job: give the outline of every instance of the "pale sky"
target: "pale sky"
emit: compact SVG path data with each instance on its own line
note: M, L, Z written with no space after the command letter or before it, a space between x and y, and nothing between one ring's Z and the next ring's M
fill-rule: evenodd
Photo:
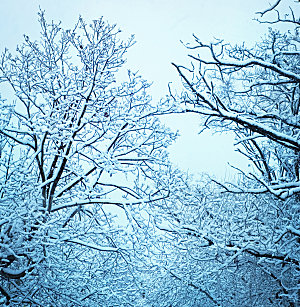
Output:
M80 15L88 22L102 16L111 24L115 23L123 31L124 39L134 33L137 42L127 54L127 67L134 71L138 71L144 78L153 83L151 93L154 99L159 99L168 93L168 82L172 82L174 90L180 88L180 80L170 63L188 64L188 52L179 41L192 42L193 32L204 42L210 42L216 37L234 43L246 43L250 46L266 32L267 26L258 24L254 19L257 11L268 8L275 0L253 0L249 1L239 0L96 0L33 0L29 1L21 0L0 0L0 52L6 47L14 51L17 44L23 40L23 33L33 38L38 38L39 28L37 17L39 6L46 11L47 20L61 21L64 28L72 28ZM222 177L230 172L227 162L235 165L243 163L233 149L233 141L231 137L205 135L198 135L199 127L199 122L196 116L169 116L165 122L174 129L179 129L181 136L176 143L170 148L170 154L172 161L191 173L206 172Z

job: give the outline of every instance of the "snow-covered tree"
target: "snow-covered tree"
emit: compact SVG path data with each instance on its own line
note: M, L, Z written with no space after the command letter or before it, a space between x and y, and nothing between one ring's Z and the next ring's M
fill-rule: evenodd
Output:
M249 189L242 187L230 190L234 192L269 193L280 199L286 199L300 192L299 183L299 155L300 144L298 139L299 127L298 115L299 111L299 85L300 81L299 72L299 22L293 14L290 20L288 16L284 21L293 24L293 28L285 33L271 28L265 38L253 48L248 48L244 46L232 46L220 40L210 44L203 44L199 38L195 37L195 45L188 45L189 50L196 50L198 54L189 54L193 61L195 69L191 70L174 64L184 82L186 89L182 98L186 106L185 111L199 114L204 120L205 127L214 127L231 131L235 133L237 137L238 150L252 161L259 175L251 174L248 179L260 184L260 188ZM204 58L201 54L201 50L210 52L210 57ZM192 73L192 78L187 74ZM259 14L265 15L265 11ZM278 22L282 20L278 17Z
M174 289L181 287L179 299L171 304L179 307L181 302L188 306L197 305L214 306L297 306L299 282L299 242L294 235L282 231L289 226L291 220L296 219L299 209L292 200L282 201L275 201L268 195L237 194L223 193L221 187L207 179L203 179L198 184L192 183L187 179L180 184L176 183L179 189L175 190L167 200L161 214L169 215L169 223L159 226L173 244L172 253L164 267L169 274L169 283L173 284Z
M140 283L133 272L141 267L145 251L150 246L145 243L154 237L154 229L147 217L147 206L168 196L168 191L154 189L151 174L168 164L165 148L176 137L153 115L169 108L161 102L158 106L152 103L147 91L149 84L136 74L129 71L125 81L120 82L125 70L120 71L125 61L124 55L133 43L133 37L126 42L120 41L117 28L99 19L88 25L80 18L73 29L65 31L59 23L47 23L42 10L39 17L41 28L41 37L39 41L33 41L26 35L14 54L5 49L0 58L0 83L1 87L0 122L1 161L0 166L0 281L1 302L18 306L114 306L134 302L134 298L143 296Z
M228 131L235 134L237 150L253 163L250 171L239 169L243 176L238 182L218 183L225 191L236 195L216 196L216 200L207 201L202 205L200 217L180 222L188 225L189 236L198 241L197 256L191 256L199 262L215 257L208 265L198 266L204 269L209 279L217 284L217 278L210 279L212 272L220 276L221 294L216 293L217 286L211 285L215 302L223 306L238 304L245 306L279 305L296 306L300 301L300 264L300 221L299 217L300 183L299 179L300 129L299 115L300 97L300 73L299 28L300 22L292 8L295 3L290 0L291 8L286 14L282 13L284 1L278 0L268 9L259 13L261 23L275 24L264 38L251 49L245 45L233 46L219 39L208 45L195 36L195 43L187 45L193 65L189 68L174 64L183 82L185 88L181 97L182 111L198 114L205 128L211 128L221 132ZM282 24L288 27L283 33L276 27ZM275 14L275 19L263 19L269 14ZM251 291L246 289L251 282L255 287ZM196 275L194 284L199 284L201 280ZM251 292L244 295L238 295L242 290ZM206 257L201 257L205 250L210 250ZM236 285L236 291L229 287L231 283ZM210 285L207 279L201 281ZM260 283L265 283L265 287L261 287ZM250 271L256 271L251 276ZM235 293L235 299L230 293ZM206 248L200 246L207 244Z

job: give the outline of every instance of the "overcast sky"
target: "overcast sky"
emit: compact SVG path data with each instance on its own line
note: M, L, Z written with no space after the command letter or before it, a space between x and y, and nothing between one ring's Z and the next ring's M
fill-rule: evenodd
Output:
M63 27L70 28L75 24L80 14L87 22L102 16L110 23L116 23L123 32L124 38L134 34L137 42L127 54L128 61L127 66L141 74L147 80L153 82L151 93L154 99L158 99L167 93L168 82L172 82L175 89L180 87L179 78L170 63L188 64L187 51L179 41L192 42L192 33L196 34L203 41L210 42L216 37L234 43L246 43L251 45L261 37L266 31L266 26L260 25L254 20L256 12L267 8L274 0L253 0L249 1L239 0L96 0L29 0L0 0L0 52L6 47L14 51L17 44L21 42L25 33L32 38L38 38L39 30L37 15L40 6L46 13L47 20L62 21ZM210 136L210 134L198 135L199 127L199 122L196 116L176 116L170 118L165 122L174 129L180 129L181 136L171 149L171 159L182 168L191 172L209 172L221 177L225 174L230 172L226 162L237 164L241 163L238 155L234 153L232 137Z

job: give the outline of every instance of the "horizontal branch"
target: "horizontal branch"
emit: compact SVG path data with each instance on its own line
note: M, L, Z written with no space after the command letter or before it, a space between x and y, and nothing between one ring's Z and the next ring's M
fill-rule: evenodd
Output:
M192 92L196 96L196 100L194 103L194 107L198 105L198 109L193 108L191 109L187 108L184 112L197 113L203 115L221 118L227 120L229 120L241 125L246 128L250 129L251 131L256 132L284 146L300 152L300 142L295 138L275 130L259 122L249 118L250 115L241 114L237 112L233 111L229 111L224 105L220 103L220 99L216 96L214 97L218 98L218 103L217 105L208 98L202 94L198 92L182 71L182 67L181 67L173 63L172 64L177 70L180 76L181 76ZM200 104L202 101L203 105ZM300 77L299 80L300 83Z
M258 188L246 188L238 186L239 187L232 188L214 180L212 180L216 183L221 186L228 192L238 194L244 193L249 194L262 194L270 192L271 193L277 197L283 200L287 199L293 195L300 193L300 183L299 181L280 184L272 185L264 184L264 187ZM260 182L262 183L261 179Z
M30 268L23 269L19 269L3 268L0 270L0 274L4 277L11 279L20 279L20 278L25 276L27 272L29 272L33 270L33 267L28 267Z
M276 255L269 253L260 252L256 250L252 249L244 249L244 251L251 255L252 255L258 258L265 258L279 260L288 263L292 263L298 266L299 266L299 261L295 259L289 257L285 255Z
M220 65L230 67L243 68L251 66L259 66L264 68L269 69L277 73L282 76L286 77L297 82L298 83L300 83L300 76L288 70L281 68L274 64L259 59L251 58L253 59L241 60L222 60L217 57L214 52L212 45L211 46L205 45L202 46L205 47L209 48L211 53L214 60L215 61L210 61L204 60L194 56L190 55L191 58L205 64L212 65Z
M0 130L0 134L2 134L7 137L11 139L21 145L28 146L33 149L34 149L34 145L31 144L27 142L25 142L22 140L21 140L14 136L2 130Z
M61 205L53 206L51 212L55 212L63 209L70 208L75 206L88 205L93 204L97 204L102 205L100 204L106 205L104 204L111 205L116 205L124 210L125 206L132 205L136 205L146 203L156 202L157 201L162 200L168 197L170 195L168 195L153 199L145 199L137 201L121 201L109 199L97 199L99 198L80 200L72 201Z
M296 259L289 257L286 255L276 255L272 253L265 252L261 252L252 248L244 248L240 246L236 245L232 245L231 247L230 245L231 250L235 249L235 252L239 252L240 253L245 252L254 256L258 258L265 258L283 261L283 262L295 264L295 265L299 266L299 261ZM195 230L190 227L189 226L189 230L190 232L186 235L191 235L198 234L198 231ZM215 245L214 246L219 245L211 239L209 239L209 246ZM200 235L199 237L208 240L204 236Z
M88 242L83 241L79 239L66 239L63 241L70 243L72 243L87 247L93 249L103 252L118 252L119 250L118 248L112 247L100 246L96 244Z

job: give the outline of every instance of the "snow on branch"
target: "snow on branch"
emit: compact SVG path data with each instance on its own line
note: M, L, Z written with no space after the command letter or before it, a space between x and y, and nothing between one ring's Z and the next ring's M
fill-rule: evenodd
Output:
M280 75L290 79L297 82L298 83L300 83L300 76L297 74L277 66L277 65L258 59L253 58L245 60L224 60L219 58L215 53L212 43L209 47L209 45L205 45L201 43L200 47L205 47L209 48L214 61L210 61L199 58L192 55L188 55L193 59L196 60L205 64L212 65L219 65L231 67L243 68L256 65L264 68L269 69L279 74Z
M229 186L213 180L214 182L223 187L226 191L227 192L238 194L244 193L249 194L263 194L269 192L282 200L284 200L292 196L293 195L300 193L300 182L293 182L271 185L269 185L261 180L258 181L263 184L263 187L259 188L245 188L241 186L235 187L231 187ZM255 176L256 180L258 180L259 179Z
M119 250L118 248L112 247L100 246L96 244L88 242L83 241L79 239L65 239L64 241L71 243L77 244L83 246L93 249L103 252L118 252Z
M188 285L189 286L195 289L204 294L208 298L217 306L221 306L212 296L209 292L191 282L189 282ZM168 271L172 277L173 277L178 280L183 281L183 278L182 278L178 276L173 272L172 271Z
M115 205L123 209L124 209L126 205L136 205L146 203L150 203L162 200L168 197L168 195L160 197L151 199L145 199L137 201L122 201L110 199L103 199L97 198L81 200L77 200L62 204L61 205L53 206L51 212L55 212L63 209L70 208L76 206L86 205L95 204L100 204Z

